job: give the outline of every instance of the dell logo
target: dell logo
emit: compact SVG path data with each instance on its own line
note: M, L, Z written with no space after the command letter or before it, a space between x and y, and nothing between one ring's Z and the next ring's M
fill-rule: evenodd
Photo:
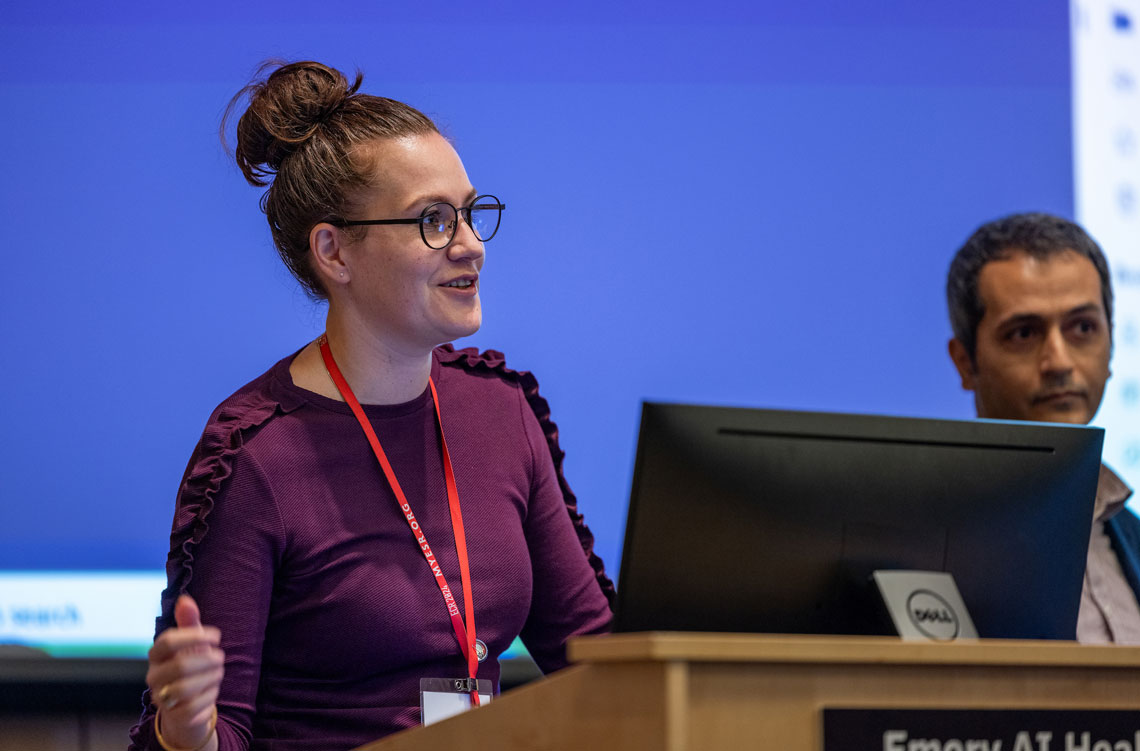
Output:
M935 622L939 623L952 624L954 620L952 613L944 609L916 609L913 614L916 621L921 622Z
M944 598L929 589L918 589L911 593L907 601L907 613L914 626L924 635L933 640L946 641L955 639L959 634L959 619L953 608Z

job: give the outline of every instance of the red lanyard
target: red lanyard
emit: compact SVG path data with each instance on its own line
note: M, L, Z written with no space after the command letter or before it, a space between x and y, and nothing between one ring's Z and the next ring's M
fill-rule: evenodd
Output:
M340 393L358 420L395 495L399 506L433 574L443 596L461 651L467 662L469 679L467 685L473 706L479 705L476 677L479 662L475 645L476 636L470 575L464 530L457 489L449 453L444 435L438 397L433 381L429 378L429 385L440 430L440 442L448 500L460 571L465 607L466 626L450 589L422 529L414 515L374 430L349 385L335 363L326 336L322 335L318 341L325 365Z

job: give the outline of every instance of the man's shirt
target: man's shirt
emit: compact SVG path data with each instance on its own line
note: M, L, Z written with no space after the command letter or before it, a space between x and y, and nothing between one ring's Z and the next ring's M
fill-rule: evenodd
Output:
M1105 529L1105 522L1124 510L1125 503L1132 493L1128 486L1106 466L1101 465L1091 534L1077 626L1077 640L1082 643L1111 643L1140 645L1140 605L1125 576Z

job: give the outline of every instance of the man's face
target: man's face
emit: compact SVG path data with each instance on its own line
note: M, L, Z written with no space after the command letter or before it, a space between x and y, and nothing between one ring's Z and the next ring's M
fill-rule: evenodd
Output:
M1083 424L1090 421L1100 405L1109 372L1110 333L1101 294L1099 275L1091 261L1071 250L1040 260L1016 250L1006 258L987 263L980 272L977 288L985 311L976 331L977 346L973 362L958 339L950 340L950 352L961 377L963 388L974 391L978 417Z

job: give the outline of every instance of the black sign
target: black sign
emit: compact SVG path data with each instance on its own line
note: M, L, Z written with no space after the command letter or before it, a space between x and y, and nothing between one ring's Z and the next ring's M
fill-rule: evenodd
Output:
M979 710L852 709L824 708L823 713L823 751L1140 751L1140 710Z

